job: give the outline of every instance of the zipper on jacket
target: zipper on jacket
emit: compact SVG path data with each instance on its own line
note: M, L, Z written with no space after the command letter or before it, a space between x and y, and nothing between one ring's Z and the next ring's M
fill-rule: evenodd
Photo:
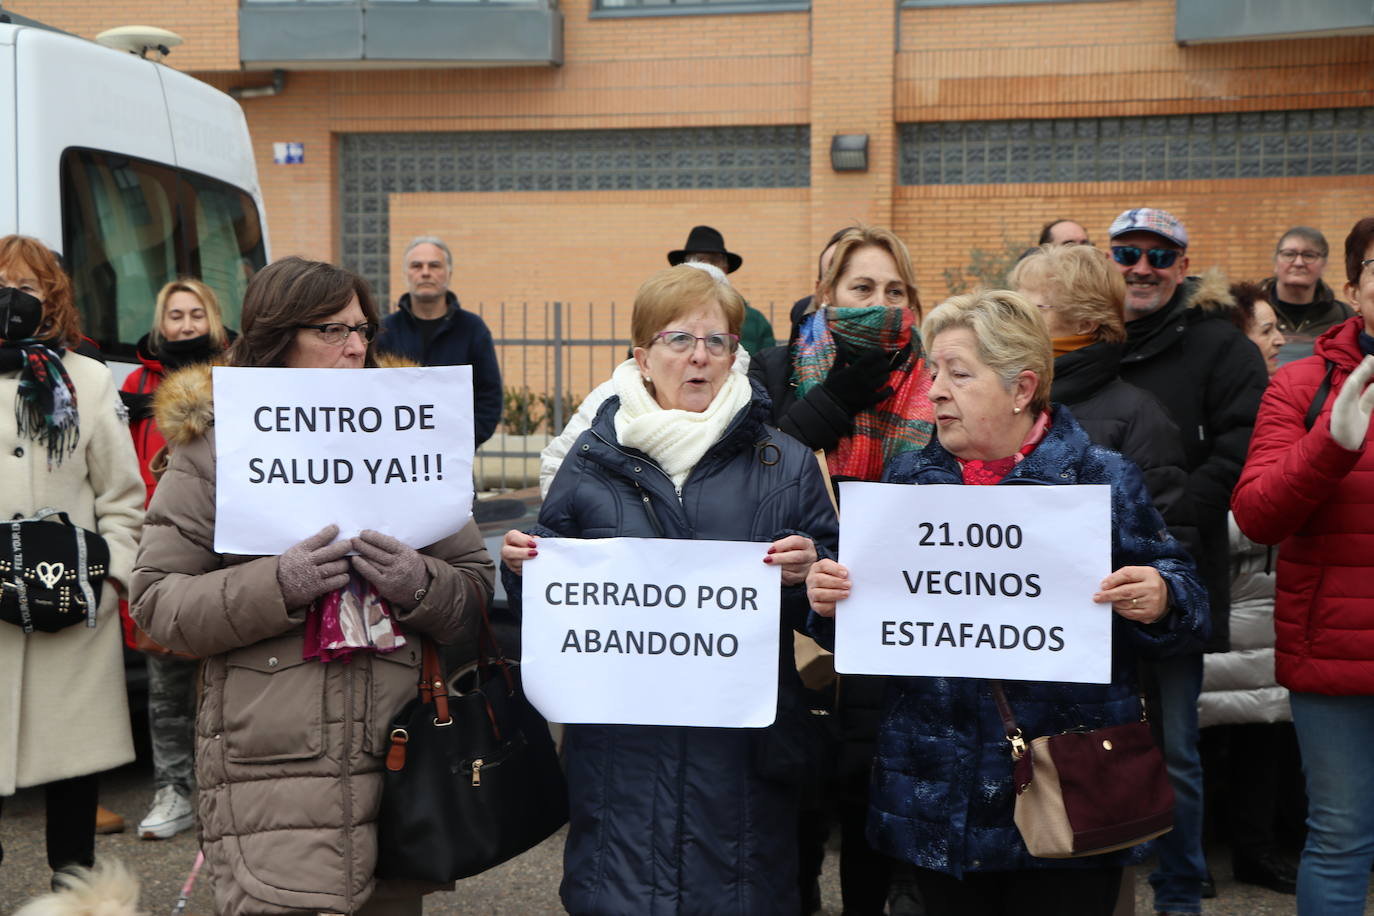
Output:
M481 771L484 764L483 758L476 758L472 763L471 770L472 776L471 785L475 787L481 786Z
M351 776L351 747L353 724L353 670L355 666L346 663L341 666L344 683L345 708L344 712L343 745L341 755L341 768L343 827L343 857L345 872L343 893L347 912L354 912L354 897L352 888L353 868L353 802Z

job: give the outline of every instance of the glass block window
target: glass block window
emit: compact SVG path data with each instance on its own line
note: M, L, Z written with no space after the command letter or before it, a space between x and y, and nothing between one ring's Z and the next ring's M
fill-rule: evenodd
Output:
M900 180L903 185L1123 181L1374 174L1374 107L1356 108L1141 117L913 123L900 125Z
M388 296L389 194L400 192L571 191L807 187L810 182L809 126L761 126L669 129L501 132L367 133L340 135L341 244L343 264L365 276L381 300Z
M792 8L806 5L796 0L595 0L595 10L647 9L671 7L676 8L702 8L698 11L708 12L713 7L750 7L764 9L774 6L782 6Z

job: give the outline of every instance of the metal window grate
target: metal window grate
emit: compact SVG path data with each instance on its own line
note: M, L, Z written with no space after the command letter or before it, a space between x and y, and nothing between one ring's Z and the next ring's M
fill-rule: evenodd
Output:
M1357 108L1141 117L912 123L900 125L900 180L903 185L1074 182L1247 178L1374 174L1374 107Z
M340 176L341 246L344 265L364 275L383 302L389 297L389 194L403 192L565 191L807 187L810 181L809 126L755 126L671 129L502 132L377 133L342 135Z

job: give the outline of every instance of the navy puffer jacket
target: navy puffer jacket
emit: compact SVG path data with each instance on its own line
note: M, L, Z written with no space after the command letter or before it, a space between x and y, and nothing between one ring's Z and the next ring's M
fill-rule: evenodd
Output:
M754 768L757 729L573 725L566 728L564 748L570 796L570 822L560 896L573 914L698 914L708 916L797 913L796 790L761 777ZM770 542L791 533L815 540L820 556L834 556L838 526L816 459L807 448L764 423L770 410L766 396L756 385L752 402L741 410L684 481L680 500L671 481L645 453L618 444L613 423L620 399L611 397L572 448L554 480L532 534L554 537L662 537ZM803 584L783 589L783 639L780 645L780 693L798 688L788 628L804 625L808 608ZM520 579L503 566L507 592L518 609Z
M1116 866L1142 860L1146 846L1098 857L1058 860L1031 857L1013 821L1012 761L1004 729L986 681L974 678L894 678L878 739L870 801L868 836L877 849L918 866L961 876L966 872ZM1138 468L1117 453L1093 444L1066 408L1060 406L1042 442L997 486L1107 484L1112 488L1113 567L1151 565L1161 573L1170 591L1170 612L1158 623L1139 626L1114 615L1112 683L1108 685L1005 681L1003 687L1021 729L1029 737L1132 721L1141 715L1133 671L1139 656L1165 653L1179 640L1201 638L1208 624L1208 600L1189 555L1167 531L1145 488ZM956 459L933 438L924 450L900 455L886 465L885 482L918 484L961 484L962 476ZM832 623L813 616L813 630Z

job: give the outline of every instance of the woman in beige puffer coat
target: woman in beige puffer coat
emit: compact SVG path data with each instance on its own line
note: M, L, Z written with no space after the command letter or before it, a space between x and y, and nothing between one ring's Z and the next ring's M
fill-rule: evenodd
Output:
M415 692L420 660L418 633L443 643L472 642L480 609L491 597L494 571L474 523L418 553L389 539L393 553L374 566L352 563L389 600L408 645L390 654L356 653L347 661L303 660L303 621L311 601L346 582L348 540L333 543L330 528L277 557L230 556L214 552L216 466L210 369L196 366L165 379L155 399L155 416L169 443L171 460L153 499L134 575L134 619L156 640L169 648L203 657L196 760L201 838L220 916L322 912L394 916L420 914L421 886L374 880L383 760L389 722ZM241 337L229 354L231 365L355 367L372 364L367 344L377 313L362 279L333 266L289 257L256 274L245 298ZM333 342L314 326L347 324L343 343Z

